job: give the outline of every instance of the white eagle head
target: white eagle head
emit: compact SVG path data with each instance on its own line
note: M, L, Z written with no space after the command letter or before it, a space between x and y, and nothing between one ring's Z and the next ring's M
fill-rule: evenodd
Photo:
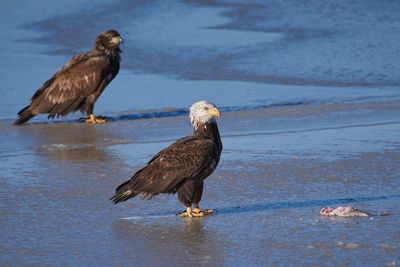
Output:
M221 118L221 113L213 103L205 101L200 101L193 104L190 109L190 113L189 116L192 124L195 129L196 129L201 125L206 125L212 122L215 122L214 116Z

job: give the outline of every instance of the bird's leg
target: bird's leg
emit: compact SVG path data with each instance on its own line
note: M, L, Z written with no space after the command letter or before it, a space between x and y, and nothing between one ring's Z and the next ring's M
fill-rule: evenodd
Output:
M89 123L96 124L95 118L93 114L90 114L88 119L85 120L86 123Z
M194 208L192 212L194 214L203 214L198 216L200 216L209 215L213 213L213 212L212 208L211 210L203 210L199 208L199 204L197 203L195 203L193 204Z
M98 124L106 123L106 120L99 117L97 118L92 114L90 114L88 119L85 120L86 123L90 123L95 124L100 123Z

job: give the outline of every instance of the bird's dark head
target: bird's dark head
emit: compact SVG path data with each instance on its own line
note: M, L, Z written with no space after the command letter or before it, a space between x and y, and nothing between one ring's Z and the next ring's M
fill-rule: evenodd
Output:
M189 116L192 124L195 129L196 129L201 125L206 125L210 123L215 122L214 116L221 118L221 113L213 103L205 101L199 101L192 105L190 109L190 114Z
M118 54L122 52L119 47L120 44L124 42L120 35L116 30L108 30L98 35L95 42L95 48L102 51L109 53L113 52Z

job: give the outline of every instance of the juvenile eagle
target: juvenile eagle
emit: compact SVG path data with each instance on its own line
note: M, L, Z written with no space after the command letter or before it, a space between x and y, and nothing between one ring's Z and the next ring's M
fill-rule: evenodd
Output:
M48 118L52 118L66 115L73 111L79 110L86 113L90 117L85 121L88 123L104 123L105 120L97 118L93 115L94 104L102 92L118 73L120 65L120 55L121 51L119 46L123 41L119 34L116 30L108 30L98 35L95 41L95 48L91 51L74 57L50 79L44 83L42 87L38 89L31 99L31 104L23 109L18 113L19 117L14 123L16 125L23 124L36 115L48 113Z
M204 216L205 213L211 213L212 211L200 210L199 205L203 190L203 182L216 168L219 161L222 149L222 145L216 121L213 116L220 117L220 112L213 103L201 101L192 105L189 116L194 129L190 135L178 140L158 153L142 168L135 173L130 180L117 187L115 195L111 198L115 204L130 199L141 193L141 199L150 199L161 193L178 194L178 200L186 206L186 211L179 214L182 216Z

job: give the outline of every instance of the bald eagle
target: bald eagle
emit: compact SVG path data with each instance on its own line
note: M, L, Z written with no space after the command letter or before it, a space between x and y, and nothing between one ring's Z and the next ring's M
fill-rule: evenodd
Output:
M101 93L117 74L120 66L120 55L121 51L119 46L123 41L119 34L116 30L108 30L98 35L95 41L95 47L92 51L73 57L70 61L39 88L31 99L31 104L23 109L18 113L19 117L14 123L16 125L23 124L36 115L48 113L48 118L52 118L66 115L73 111L79 110L86 113L90 118L85 121L88 123L104 123L105 120L97 118L93 115L94 104Z
M178 200L186 206L186 211L179 214L183 217L185 216L194 217L203 216L207 213L212 213L212 210L200 210L199 205L203 190L203 182L216 168L219 161L222 149L222 145L217 125L214 116L221 117L220 112L214 104L204 101L200 101L191 106L189 116L194 129L190 135L178 140L158 153L142 168L135 173L130 180L117 187L115 195L111 198L115 204L130 199L141 193L140 199L150 199L161 193L178 194Z

